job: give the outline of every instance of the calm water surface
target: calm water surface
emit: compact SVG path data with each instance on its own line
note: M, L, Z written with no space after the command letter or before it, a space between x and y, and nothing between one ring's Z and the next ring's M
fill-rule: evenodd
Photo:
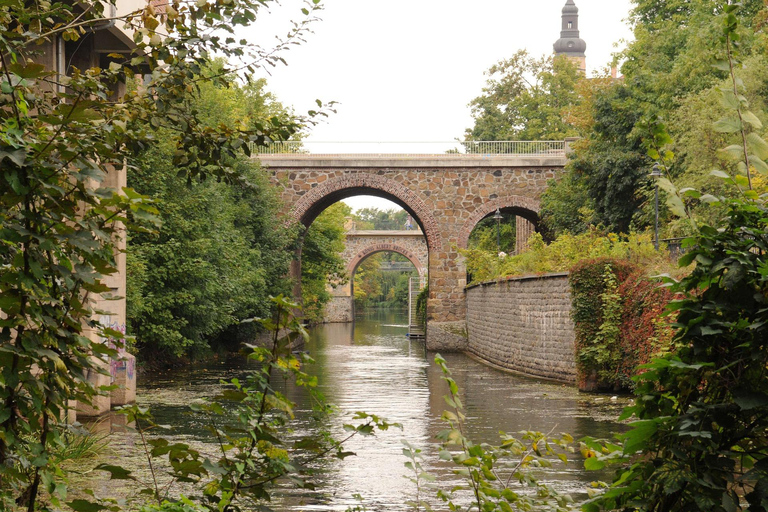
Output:
M339 407L332 420L332 430L341 436L343 426L355 411L364 411L404 425L402 430L394 429L366 438L355 438L347 447L358 455L329 463L320 478L319 490L302 494L287 491L272 505L284 510L343 510L357 504L353 494L360 494L369 510L403 510L404 502L413 497L414 487L406 480L401 440L406 439L413 445L422 448L426 467L446 482L455 478L438 462L436 434L446 427L439 417L447 407L443 397L448 391L431 354L426 354L423 341L408 341L405 314L378 310L358 317L354 324L331 324L314 328L306 348L317 362L307 370L318 376L321 389L330 403ZM513 433L523 430L570 433L576 438L585 436L608 437L621 427L612 421L625 403L624 399L612 400L610 396L581 394L571 387L520 377L489 368L463 355L444 354L461 390L467 414L468 434L475 442L499 443L498 431ZM145 375L139 383L138 398L140 404L150 406L158 423L171 425L172 430L163 434L215 456L215 446L200 419L186 414L188 404L196 399L215 396L221 389L220 381L242 376L250 369L242 360L234 358L224 361L215 361L163 375ZM596 475L584 473L579 459L546 474L544 479L579 498ZM115 454L123 458L123 463L142 471L143 466L132 434L112 435ZM300 390L285 389L290 398L298 403L298 431L306 425L307 404ZM110 492L105 482L102 492Z

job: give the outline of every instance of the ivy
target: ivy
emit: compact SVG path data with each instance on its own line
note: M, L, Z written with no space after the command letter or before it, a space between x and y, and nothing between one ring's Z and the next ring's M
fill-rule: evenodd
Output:
M569 275L572 298L572 318L574 322L580 388L586 390L609 389L630 389L634 387L633 377L639 373L638 366L650 361L653 356L665 351L672 333L670 319L660 318L660 312L673 296L670 291L659 287L658 281L647 277L644 269L625 261L610 259L585 260L572 269Z

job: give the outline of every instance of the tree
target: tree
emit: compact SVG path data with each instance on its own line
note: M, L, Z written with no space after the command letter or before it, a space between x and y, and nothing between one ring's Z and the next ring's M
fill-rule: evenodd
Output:
M374 207L372 208L363 208L356 211L353 216L359 221L358 226L365 226L365 229L382 230L404 230L408 214L405 210L399 209L380 210Z
M468 249L473 250L475 249L485 251L495 255L500 251L509 254L514 254L516 245L516 238L515 234L516 230L515 216L507 213L501 213L502 217L498 227L496 219L492 217L487 217L483 219L475 226L470 234L468 242ZM497 234L499 243L501 245L497 246Z
M338 202L329 207L321 213L307 230L304 239L302 251L302 272L301 276L302 294L302 299L304 303L304 315L311 322L319 322L323 320L323 312L325 304L330 301L331 296L327 288L332 284L343 284L349 279L341 255L344 249L345 218L351 213L351 208L344 203Z
M237 27L251 23L264 2L247 0L223 2L171 2L158 10L154 2L114 22L129 25L137 49L134 53L102 55L100 65L72 70L68 77L49 66L54 47L67 41L82 43L98 30L110 26L106 2L31 3L13 0L0 9L0 89L0 220L0 373L0 508L9 511L21 506L30 512L38 508L43 491L52 508L61 509L67 493L53 450L62 443L60 419L70 398L88 402L98 391L85 378L91 372L103 372L98 358L117 354L99 338L122 339L123 333L99 327L92 301L95 296L112 292L104 278L116 272L115 243L124 232L156 213L147 198L128 188L120 190L103 186L105 178L117 168L134 163L135 151L153 145L152 130L165 126L173 135L173 163L192 180L213 176L233 182L242 178L233 164L251 142L260 145L291 136L299 127L291 120L270 119L269 123L249 127L205 126L195 112L188 109L187 100L199 84L209 79L199 76L209 54L242 58L244 72L282 61L281 53L255 47L230 37ZM133 78L138 67L147 80L121 98L116 94L122 81ZM284 48L301 38L307 27L302 21L280 47ZM73 508L94 510L84 499L68 503Z
M133 234L129 245L128 286L130 300L128 304L128 332L136 337L143 360L158 364L169 364L181 356L199 356L222 344L234 349L239 347L241 341L251 341L255 335L249 324L239 324L243 319L266 316L269 312L269 296L290 291L287 277L291 252L285 248L292 246L297 232L273 221L279 213L279 204L267 179L254 163L244 160L237 166L248 181L239 186L210 180L188 184L171 165L172 150L167 143L160 143L145 153L138 166L129 171L129 183L142 193L156 198L162 225L154 232Z
M360 264L356 270L354 277L354 296L355 306L359 308L365 308L373 305L381 300L382 290L382 275L380 268L383 253L378 253L370 255Z
M610 231L627 233L633 218L643 202L643 197L639 192L642 187L651 185L647 176L651 165L642 139L650 133L643 130L641 113L631 88L621 83L615 83L594 99L593 113L594 123L584 143L577 147L574 157L568 164L566 171L574 175L570 177L577 189L582 183L590 201L586 206L594 206L594 220L607 227ZM578 217L570 222L576 225Z
M466 130L466 140L485 141L526 140L562 140L567 137L577 135L578 131L567 119L566 112L579 102L575 85L583 78L575 65L564 56L533 58L524 50L520 50L511 57L492 66L486 73L488 79L482 95L472 100L469 105L475 122L473 127Z
M585 510L636 509L654 511L710 510L715 511L768 510L768 357L766 274L764 257L768 249L768 210L765 198L752 185L759 174L768 174L768 143L757 132L763 125L750 109L738 71L741 63L738 11L740 4L721 3L723 14L718 17L726 59L716 64L729 74L729 83L721 91L721 100L728 110L712 127L741 142L725 149L739 173L730 174L720 169L711 172L739 190L739 199L707 195L693 189L678 189L666 177L660 182L670 195L669 205L675 214L691 216L684 197L721 205L725 213L714 226L694 221L695 233L684 242L688 250L679 263L683 267L696 263L692 271L678 282L666 279L679 298L671 303L668 311L677 315L671 352L643 367L645 371L637 377L636 402L623 413L622 418L636 417L631 430L625 434L622 447L605 447L588 466L601 467L606 459L619 459L623 464L609 490L585 506Z
M653 185L647 177L652 162L646 155L649 150L670 152L669 175L689 186L701 187L703 192L727 192L717 181L709 178L708 171L723 160L718 151L723 137L712 129L709 120L717 118L721 109L706 99L714 96L728 73L712 66L718 54L718 41L721 31L715 13L722 12L723 6L704 0L659 2L651 0L639 0L630 15L634 26L634 39L620 56L624 59L622 80L602 79L579 85L582 103L576 107L572 121L578 125L585 139L575 145L575 158L567 166L568 179L558 189L544 194L543 202L550 231L556 232L583 227L581 212L594 211L594 216L590 221L614 231L647 228L653 220ZM762 116L759 106L765 104L765 67L759 51L764 43L751 27L765 16L763 1L748 0L737 14L740 51L749 65L743 79L757 85L748 99L758 106L755 115ZM692 232L686 220L673 222L669 217L662 219L662 229L674 236ZM661 131L669 133L663 147L655 147L654 139ZM716 209L704 209L705 215L720 215Z
M243 178L237 185L212 180L188 182L173 165L173 133L161 128L154 133L157 143L140 154L136 166L129 170L128 183L141 193L155 198L162 224L156 231L132 235L129 247L128 332L136 338L144 360L166 365L179 357L203 354L223 343L232 349L254 337L253 324L240 324L243 319L268 315L269 295L289 292L287 279L290 251L286 250L296 237L296 231L273 221L278 215L280 206L266 175L249 159L240 156L232 165ZM202 125L208 129L219 125L247 127L267 123L274 115L291 120L291 113L265 90L265 80L240 85L234 75L222 75L223 62L215 59L200 72L204 76L217 76L216 82L201 83L198 93L187 98L188 109L197 111Z

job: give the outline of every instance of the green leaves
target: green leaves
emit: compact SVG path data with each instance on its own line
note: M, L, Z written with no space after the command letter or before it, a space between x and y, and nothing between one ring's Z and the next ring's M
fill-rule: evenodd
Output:
M564 452L569 448L574 439L565 433L559 438L532 431L520 432L518 438L500 432L501 444L497 446L486 444L475 444L464 435L466 419L459 396L459 390L444 359L440 354L435 354L435 363L440 369L449 388L449 394L444 397L453 410L443 412L442 417L449 427L437 435L442 441L439 459L453 463L453 473L468 483L448 490L438 489L438 497L446 503L450 510L460 510L464 505L453 501L459 492L471 490L475 501L468 507L480 510L532 510L548 510L556 506L567 508L572 499L566 495L560 495L547 485L539 481L534 471L551 467L554 456L564 463L568 460ZM404 441L406 447L403 452L409 460L406 465L416 476L408 478L417 485L417 500L410 502L416 511L421 502L418 498L425 481L432 482L420 465L420 452ZM538 495L524 491L525 487L534 487ZM512 486L512 482L517 482L523 487L518 491Z
M66 504L76 512L99 512L103 510L108 510L105 506L82 499L78 499L71 501Z

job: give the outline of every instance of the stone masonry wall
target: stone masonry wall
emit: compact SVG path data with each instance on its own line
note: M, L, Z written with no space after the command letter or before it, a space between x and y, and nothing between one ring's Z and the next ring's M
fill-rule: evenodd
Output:
M527 375L569 383L576 383L575 340L573 323L570 317L571 300L567 274L549 274L551 275L510 278L497 282L484 283L468 288L466 292L468 341L467 352L492 365Z

